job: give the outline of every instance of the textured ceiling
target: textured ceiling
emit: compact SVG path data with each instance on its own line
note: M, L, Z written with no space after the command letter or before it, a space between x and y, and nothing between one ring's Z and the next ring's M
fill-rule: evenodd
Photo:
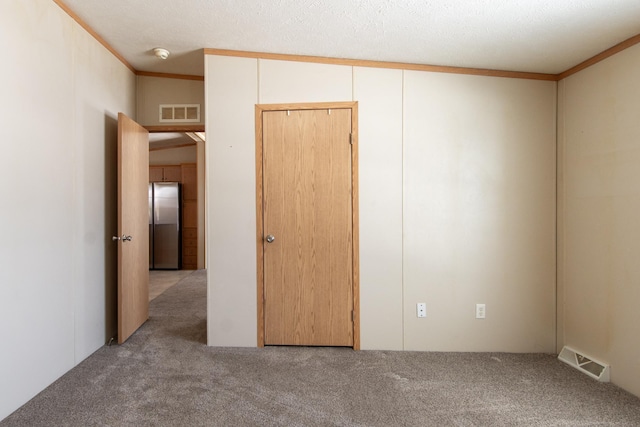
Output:
M640 0L262 0L61 0L138 70L158 72L203 75L203 48L211 48L425 64L558 74L640 32ZM151 53L154 47L165 47L173 53L166 61L159 61Z

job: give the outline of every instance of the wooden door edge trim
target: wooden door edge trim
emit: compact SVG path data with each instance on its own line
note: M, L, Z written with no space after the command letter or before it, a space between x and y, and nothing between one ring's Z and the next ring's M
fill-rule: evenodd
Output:
M262 110L258 104L255 108L256 144L255 142L256 151L255 155L256 161L256 242L257 264L257 316L258 320L257 337L257 347L264 347L265 343L264 324L264 257L262 239L263 241L263 147Z
M345 101L343 102L327 102L305 103L268 104L256 104L256 114L260 114L260 118L263 111L268 111L308 110L327 109L354 109L358 102L356 101Z
M262 112L269 111L331 109L351 109L352 150L351 154L352 164L351 168L352 188L352 262L353 338L353 350L360 350L360 301L359 264L359 202L358 179L358 102L354 101L342 102L305 103L291 104L255 104L255 129L256 141L255 145L256 171L256 238L257 274L257 347L264 347L265 343L264 329L265 325L264 312L264 264L263 239L264 230L263 215L263 145Z
M353 294L352 296L353 302L353 350L360 350L360 294L359 271L359 184L358 178L359 174L358 151L358 103L354 102L351 108L352 112L351 117L352 148L351 152L352 160L352 165L351 169L352 177L352 255Z
M121 217L122 215L122 194L119 190L122 186L122 178L120 172L122 165L122 155L121 151L123 131L121 123L123 117L128 117L123 113L118 111L117 140L117 167L116 172L117 178L116 195L117 205L117 212L116 231L115 236L122 236L122 230ZM119 320L119 315L122 305L122 272L121 267L123 256L120 241L116 241L117 247L117 253L116 257L117 261L116 288L116 311L115 315L116 327L116 340L118 344L123 344L122 338L123 334L121 322Z

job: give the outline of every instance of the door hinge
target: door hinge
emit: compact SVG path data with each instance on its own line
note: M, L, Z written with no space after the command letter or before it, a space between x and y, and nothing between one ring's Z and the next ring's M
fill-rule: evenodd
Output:
M351 312L352 322L356 322L355 321L354 311L352 310Z
M353 135L351 132L349 135L349 142L352 146L353 142Z

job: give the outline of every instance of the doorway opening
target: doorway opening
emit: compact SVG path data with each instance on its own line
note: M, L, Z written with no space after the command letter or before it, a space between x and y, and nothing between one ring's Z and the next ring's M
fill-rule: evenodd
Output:
M179 127L155 126L149 128L149 226L150 230L149 249L149 276L150 280L149 297L150 301L194 271L205 268L204 237L204 154L206 137L202 126L185 126ZM162 199L158 198L159 191L175 192L176 200L169 197ZM170 225L177 220L177 225Z

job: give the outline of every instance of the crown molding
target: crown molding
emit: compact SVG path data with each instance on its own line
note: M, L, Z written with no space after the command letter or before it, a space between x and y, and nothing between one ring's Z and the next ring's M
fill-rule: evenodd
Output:
M606 50L583 62L557 75L557 80L562 80L572 75L608 58L639 43L640 43L640 33Z
M118 52L97 33L86 23L72 10L61 0L53 0L54 4L55 3L75 21L95 39L101 44L118 59L128 68L135 73L137 72L135 68Z
M204 51L205 55L215 55L277 60L318 63L376 68L384 68L458 74L513 78L552 81L557 81L557 75L553 74L522 72L498 70L473 68L456 67L381 61L361 60L299 55L279 54L259 52L242 51L207 48Z
M139 76L155 77L162 78L167 78L178 79L198 81L204 81L204 76L191 75L179 74L167 73L163 73L143 71L136 70L135 73Z

